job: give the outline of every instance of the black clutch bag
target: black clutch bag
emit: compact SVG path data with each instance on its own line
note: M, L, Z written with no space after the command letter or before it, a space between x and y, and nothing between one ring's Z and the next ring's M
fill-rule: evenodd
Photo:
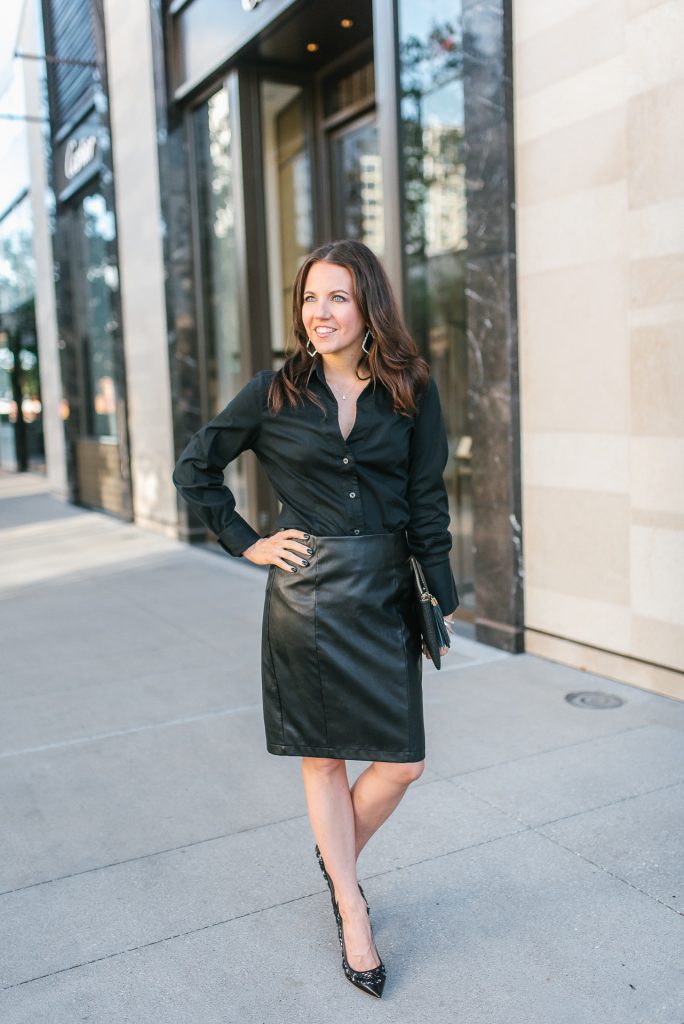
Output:
M440 647L450 647L450 636L442 612L436 599L429 591L421 566L415 556L411 555L409 559L413 575L417 598L421 634L436 668L440 670L441 664Z

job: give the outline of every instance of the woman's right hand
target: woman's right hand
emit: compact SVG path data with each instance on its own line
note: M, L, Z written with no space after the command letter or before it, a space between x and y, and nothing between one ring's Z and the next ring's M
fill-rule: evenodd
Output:
M309 564L308 558L314 551L303 542L309 540L309 534L293 529L283 529L268 537L262 538L242 552L243 557L256 564L263 565L271 564L291 572L296 572L296 566Z

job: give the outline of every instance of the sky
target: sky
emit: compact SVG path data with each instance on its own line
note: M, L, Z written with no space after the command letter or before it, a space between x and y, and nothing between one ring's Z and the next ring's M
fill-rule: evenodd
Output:
M2 31L0 35L0 114L21 115L25 114L25 104L21 61L14 58L22 11L26 0L2 0ZM29 182L29 171L24 122L8 120L0 117L0 216Z
M19 27L25 0L2 0L2 13L3 29L0 35L0 97L3 96L11 81L13 68L13 56L16 46Z

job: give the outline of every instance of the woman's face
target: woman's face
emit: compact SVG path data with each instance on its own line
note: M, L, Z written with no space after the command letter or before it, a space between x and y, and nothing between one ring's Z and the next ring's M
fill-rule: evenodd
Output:
M347 268L328 262L317 262L312 265L306 279L303 299L302 318L308 337L321 355L334 354L353 347L360 349L366 330L366 326L354 297L352 275Z

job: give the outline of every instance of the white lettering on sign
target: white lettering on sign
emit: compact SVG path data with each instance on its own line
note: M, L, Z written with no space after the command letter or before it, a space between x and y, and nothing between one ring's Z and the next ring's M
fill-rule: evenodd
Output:
M255 9L262 0L242 0L242 8L246 11L250 11Z
M69 140L65 149L64 166L65 177L70 180L83 170L96 157L97 139L93 134Z

